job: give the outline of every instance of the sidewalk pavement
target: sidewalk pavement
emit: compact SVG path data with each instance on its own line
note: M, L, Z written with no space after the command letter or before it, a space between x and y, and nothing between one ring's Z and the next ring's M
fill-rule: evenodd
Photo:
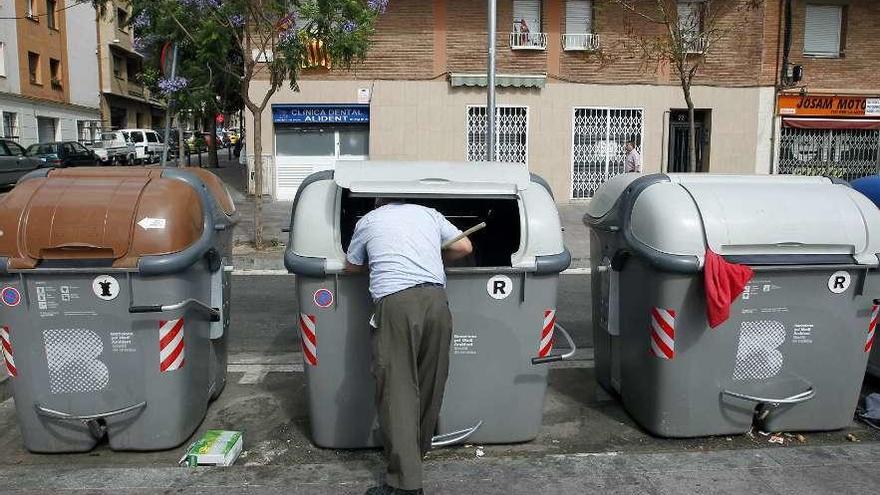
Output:
M267 248L259 253L251 247L254 232L253 209L253 202L246 192L246 168L235 160L229 160L225 154L220 155L220 168L210 170L226 182L240 215L240 222L236 228L234 238L236 246L234 252L234 265L237 270L284 270L282 253L287 242L287 234L281 230L289 227L292 202L265 200L263 204L263 234ZM582 219L586 211L587 202L557 204L564 231L564 241L572 256L572 268L584 268L589 267L590 242L588 229L584 226Z

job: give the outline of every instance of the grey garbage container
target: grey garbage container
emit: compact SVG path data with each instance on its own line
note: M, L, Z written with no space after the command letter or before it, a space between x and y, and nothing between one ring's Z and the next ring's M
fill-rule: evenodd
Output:
M26 448L37 453L89 451L106 435L113 450L155 450L175 447L185 441L203 420L210 399L217 396L225 385L229 289L228 284L232 226L238 217L222 182L208 172L153 168L96 169L82 168L38 172L23 179L0 203L0 324L5 363L12 374L11 381L19 425Z
M285 256L286 267L295 275L313 442L322 448L358 448L380 444L374 399L374 382L371 372L371 329L369 322L373 309L366 275L350 276L343 272L345 253L357 220L372 209L377 197L402 197L437 209L463 230L484 221L488 227L472 236L476 253L461 266L447 268L448 293L454 324L449 377L439 422L437 444L464 440L489 443L528 441L536 436L542 420L547 370L537 358L542 349L546 356L555 321L558 275L570 264L570 255L563 245L560 220L550 191L522 165L413 162L341 162L334 171L319 172L307 178L300 187L293 206L290 240Z
M852 421L868 357L867 349L872 302L880 290L877 272L880 243L880 213L866 198L848 187L824 178L779 176L653 175L626 174L612 179L597 192L584 219L591 231L592 286L596 372L601 386L618 393L627 412L645 429L658 436L677 437L746 433L755 422L766 431L829 430L845 427ZM749 265L756 273L739 299L733 304L729 320L715 329L708 328L702 267L707 246L730 261Z

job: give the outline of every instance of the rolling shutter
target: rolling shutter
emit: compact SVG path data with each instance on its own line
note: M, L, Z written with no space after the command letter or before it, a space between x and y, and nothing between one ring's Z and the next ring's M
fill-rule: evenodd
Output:
M592 32L591 24L592 18L592 0L566 0L566 34L587 34Z
M838 56L840 52L840 41L842 14L842 7L833 5L808 5L806 7L806 14L804 38L804 54L826 56Z
M518 26L521 20L525 20L531 34L541 32L541 0L514 0L513 5L513 20L514 26Z

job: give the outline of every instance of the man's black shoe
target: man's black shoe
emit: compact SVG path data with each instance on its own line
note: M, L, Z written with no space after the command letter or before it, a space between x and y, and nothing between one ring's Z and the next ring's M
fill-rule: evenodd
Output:
M367 490L365 495L423 495L423 489L413 490L405 490L392 487L384 483L383 485L370 488Z

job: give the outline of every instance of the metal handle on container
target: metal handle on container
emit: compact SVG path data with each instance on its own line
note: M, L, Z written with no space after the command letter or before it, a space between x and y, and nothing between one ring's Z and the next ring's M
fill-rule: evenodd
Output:
M468 438L482 426L483 422L481 419L476 425L468 429L448 433L436 436L433 437L431 447L436 448L455 444L463 441Z
M784 398L779 399L756 397L723 389L722 394L732 397L762 404L767 404L773 407L777 407L784 404L796 404L804 402L815 397L815 390L811 385L806 391Z
M203 311L210 317L210 321L215 322L220 321L220 310L198 300L190 298L175 304L167 305L149 305L131 306L128 312L133 314L140 313L150 313L175 311L193 304L197 308Z
M534 365L543 364L560 361L570 358L576 353L576 346L570 335L562 326L555 322L554 327L561 332L568 342L571 349L570 351L564 354L532 358L530 362Z
M139 403L119 409L107 412L85 415L76 415L55 410L44 407L35 402L35 408L38 415L55 419L77 421L88 421L100 419L123 414L145 408L148 402L144 401Z

